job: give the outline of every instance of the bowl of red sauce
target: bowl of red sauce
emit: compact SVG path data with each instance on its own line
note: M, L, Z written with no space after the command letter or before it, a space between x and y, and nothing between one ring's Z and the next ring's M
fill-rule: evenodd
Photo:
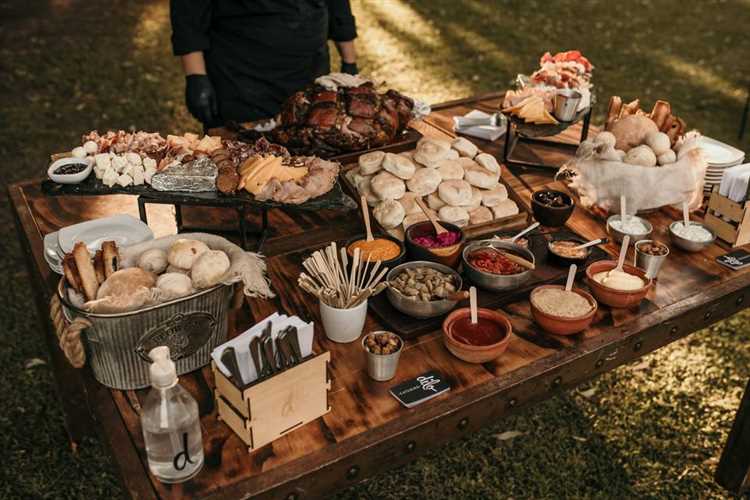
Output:
M471 282L482 288L493 291L507 290L519 287L532 276L533 270L524 267L508 259L504 254L507 253L515 255L535 264L535 256L530 250L517 244L501 240L483 240L470 243L464 249L462 255L465 274Z
M461 255L461 249L465 241L465 235L461 229L456 225L440 221L440 224L447 229L447 233L436 234L434 227L429 221L414 224L408 227L405 233L405 244L410 260L425 260L439 263L454 268L458 265Z
M443 338L446 348L455 356L464 361L471 363L483 363L498 358L507 348L510 342L512 330L512 326L508 318L501 313L490 309L478 308L477 323L471 324L470 308L462 308L454 311L447 316L443 323Z

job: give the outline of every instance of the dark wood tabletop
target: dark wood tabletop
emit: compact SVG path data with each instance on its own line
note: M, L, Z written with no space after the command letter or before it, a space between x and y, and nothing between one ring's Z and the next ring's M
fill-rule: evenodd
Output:
M249 300L229 313L230 335L235 335L276 310L316 321L315 351L331 351L331 412L252 453L217 417L211 390L213 382L209 367L181 377L181 382L199 401L206 465L194 479L179 485L164 485L149 475L139 420L140 402L146 392L109 390L96 382L87 367L76 371L67 364L50 325L45 332L72 446L94 429L109 446L127 492L134 498L243 498L255 495L271 498L314 498L415 458L422 452L477 429L525 405L531 404L639 357L731 315L750 305L750 269L733 272L713 260L728 249L715 244L702 253L688 254L673 247L655 285L641 305L628 311L601 306L590 329L571 338L546 334L532 322L527 299L501 307L511 320L514 332L508 350L496 360L476 366L453 357L443 345L440 331L430 332L406 343L395 380L379 384L367 378L360 344L334 344L320 331L317 303L295 285L304 249L362 232L355 212L343 217L332 210L307 213L273 209L269 216L271 235L264 248L277 298L269 301ZM48 315L48 301L60 277L48 268L43 255L43 235L70 224L118 213L139 214L136 198L126 195L95 197L45 197L37 179L8 187L20 239L25 248L40 317ZM716 475L719 482L736 493L750 486L750 394L747 390ZM391 386L432 369L442 372L451 382L452 390L413 409L405 409L387 392ZM474 109L496 109L501 94L437 105L432 115L414 126L425 136L446 137L452 134L452 116ZM552 179L553 170L502 170L505 181L528 203L532 191L547 186L565 189ZM236 213L215 208L183 208L184 223L225 228L236 224ZM577 207L567 227L584 238L604 237L604 221ZM149 206L149 223L157 237L176 231L171 206ZM516 153L558 164L566 158L552 146L518 146ZM680 217L675 211L661 210L645 216L655 226L655 238L667 241L665 230L669 222ZM476 140L481 149L501 157L502 140L494 143ZM573 126L554 140L573 143L581 129ZM365 330L382 329L375 315L369 314ZM608 244L606 251L616 255L617 247Z

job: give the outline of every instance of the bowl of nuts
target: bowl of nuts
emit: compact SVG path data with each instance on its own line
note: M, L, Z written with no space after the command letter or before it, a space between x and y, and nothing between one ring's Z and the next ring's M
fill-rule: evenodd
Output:
M389 285L386 294L391 304L399 311L406 315L422 319L435 317L445 314L454 308L458 301L467 298L467 293L461 290L462 286L462 280L460 275L450 267L430 261L414 261L397 266L389 272L386 279Z
M376 331L368 334L363 338L362 343L365 353L367 361L367 370L369 375L373 380L380 381L386 381L392 379L395 375L399 359L404 343L402 339L397 335L391 332L383 331Z

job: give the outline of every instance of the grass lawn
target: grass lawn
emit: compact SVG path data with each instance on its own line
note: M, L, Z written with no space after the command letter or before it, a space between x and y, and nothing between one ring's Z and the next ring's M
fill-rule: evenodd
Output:
M337 494L337 498L721 498L725 493L713 483L712 475L744 386L750 375L750 315L740 314L632 364L502 421L471 437L439 449L409 465ZM379 82L433 103L476 93L503 89L516 73L533 70L542 52L580 48L595 65L594 79L599 100L597 118L603 117L610 94L640 99L648 106L657 98L669 98L677 115L710 136L749 149L750 140L737 141L737 131L750 77L750 1L562 1L352 0L359 27L360 68ZM42 174L49 153L62 150L91 128L140 128L168 133L200 130L183 106L183 77L170 53L168 1L0 0L0 169L6 183ZM103 498L123 495L116 475L99 441L86 441L76 457L69 452L38 325L25 267L9 211L1 211L0 270L6 286L0 287L0 364L5 367L0 383L3 405L0 415L0 448L6 452L0 474L0 498Z

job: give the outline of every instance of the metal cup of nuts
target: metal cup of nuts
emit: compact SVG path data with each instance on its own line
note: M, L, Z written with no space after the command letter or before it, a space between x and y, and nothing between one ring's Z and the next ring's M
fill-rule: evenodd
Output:
M399 359L404 343L402 339L397 335L391 332L383 331L377 331L367 334L362 341L362 345L366 355L368 375L374 380L379 381L386 381L392 379L395 375Z

